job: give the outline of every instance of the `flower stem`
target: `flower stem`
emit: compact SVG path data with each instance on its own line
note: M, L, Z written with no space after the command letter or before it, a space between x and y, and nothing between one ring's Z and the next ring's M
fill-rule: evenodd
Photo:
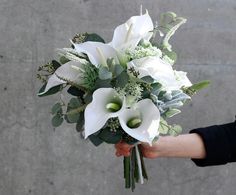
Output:
M131 184L130 186L130 157L124 157L124 162L123 160L124 166L124 170L125 184L125 188L130 188Z
M144 182L144 180L142 171L142 167L141 162L140 155L138 147L138 145L135 145L135 149L137 160L138 168L139 172L140 182L142 185Z

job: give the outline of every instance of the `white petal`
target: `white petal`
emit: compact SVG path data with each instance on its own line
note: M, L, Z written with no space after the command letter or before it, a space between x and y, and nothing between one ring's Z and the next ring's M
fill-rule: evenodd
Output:
M105 124L108 119L113 117L117 117L122 111L125 107L125 106L122 99L122 107L119 111L115 112L108 112L106 108L106 105L111 102L112 99L120 99L118 96L117 92L112 88L98 88L93 94L93 99L91 103L86 107L85 112L85 138L86 138L90 135L100 130Z
M152 34L152 33L148 31L152 31L154 27L153 24L153 23L148 13L145 14L140 16L134 16L132 17L125 23L116 27L115 31L114 32L113 38L110 44L115 48L120 48L122 44L123 45L124 45L126 41L126 37L129 30L129 28L132 24L132 29L131 34L129 38L132 42L132 45L136 46L141 39L143 38L148 40L151 38Z
M105 59L110 58L115 58L115 59L118 63L118 60L116 56L116 52L115 49L108 45L100 42L93 42L89 41L79 44L74 44L75 48L76 51L78 52L87 54L90 61L90 62L96 66L101 65L103 62L103 60L99 54L97 49L99 48L102 52L105 58Z
M176 78L177 81L180 87L188 87L192 86L192 84L190 80L188 79L187 74L186 72L180 71L174 71Z
M151 144L154 138L159 135L158 129L159 127L160 117L160 113L158 109L153 103L150 99L145 99L138 102L135 108L126 109L120 114L119 119L122 129L128 134L132 137L142 142L146 142L150 144ZM127 126L127 122L134 117L141 117L142 122L140 126L137 128L130 128Z
M165 87L172 90L174 89L178 89L179 87L178 83L177 83L173 68L172 67L172 66L164 61L158 57L143 57L145 58L136 59L132 61L127 64L128 68L133 67L140 73L139 78L145 77L146 76L150 76Z
M71 66L79 67L79 69L82 65L81 63L77 62L76 62L71 61L65 64L64 64L58 68L55 72L48 80L45 90L39 94L37 95L41 95L45 93L50 89L58 85L66 83L66 81L64 79L69 80L78 83L80 82L80 78L81 74L78 70L76 70ZM63 79L61 78L65 78Z

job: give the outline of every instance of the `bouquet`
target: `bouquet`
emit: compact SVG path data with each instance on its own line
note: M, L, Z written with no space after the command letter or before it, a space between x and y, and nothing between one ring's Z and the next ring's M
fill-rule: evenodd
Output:
M179 109L186 102L190 100L192 95L209 84L209 81L203 81L196 84L192 84L186 75L186 72L174 70L173 66L176 61L177 57L176 53L172 50L169 40L175 32L186 20L172 12L168 12L161 15L160 20L154 25L147 11L139 16L133 16L123 24L119 25L114 31L113 37L111 42L105 43L104 39L95 33L88 33L76 34L71 41L71 47L67 48L57 49L59 58L39 67L37 76L44 84L37 94L41 97L58 93L62 95L66 91L66 95L71 99L66 102L61 98L51 107L52 121L52 125L56 127L60 126L64 121L76 124L76 130L82 134L85 139L89 139L96 147L103 143L114 144L124 142L135 145L129 157L124 157L124 171L125 187L134 190L136 182L144 183L144 179L148 179L142 154L139 145L142 141L151 144L158 140L159 135L164 135L168 134L176 136L181 132L181 126L174 124L171 125L167 123L167 119L181 112Z

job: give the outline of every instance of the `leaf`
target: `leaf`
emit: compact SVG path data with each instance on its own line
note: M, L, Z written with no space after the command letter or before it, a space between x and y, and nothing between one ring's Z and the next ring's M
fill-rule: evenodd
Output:
M164 37L162 41L161 45L163 48L164 49L169 49L167 50L171 51L171 45L169 44L169 40L171 37L179 27L187 21L186 19L181 17L176 17L178 16L174 13L172 12L168 12L161 15L159 24L160 24L158 28L163 34L164 32Z
M102 37L95 33L86 33L86 37L84 42L88 41L99 42L105 43L105 41Z
M144 76L146 77L142 77L141 80L147 83L153 83L154 81L154 79L150 76Z
M47 95L52 95L62 90L63 86L64 85L59 85L54 87L53 87L50 89L45 93L41 95L37 95L40 97L49 96ZM40 89L38 93L39 94L43 92L45 90L46 84L44 84Z
M164 113L165 117L169 118L172 117L177 114L181 112L180 110L176 109L169 109Z
M102 88L107 88L111 87L111 79L109 79L105 80L97 79L95 85L95 89Z
M84 91L77 88L78 87L71 86L67 91L68 93L74 96L80 97L82 99L85 93Z
M175 125L171 127L168 133L173 136L175 136L179 135L182 131L182 127L179 125Z
M51 114L53 114L53 115L58 113L62 113L63 110L62 109L61 103L60 102L56 102L58 103L54 104L51 110Z
M70 60L65 57L66 56L61 56L59 60L60 63L63 64L64 64L70 61Z
M60 63L55 60L52 60L52 65L55 70L59 68L61 65Z
M98 133L99 138L106 142L106 143L115 144L119 142L122 138L122 135L120 131L114 132L109 130L111 129L108 128L104 128L104 130L103 128L99 134Z
M102 142L103 144L103 140L101 139L96 135L93 134L88 137L91 142L96 146L99 146Z
M123 71L124 69L120 64L116 64L114 67L113 71L112 72L114 77L116 77L120 75Z
M173 51L169 51L168 49L164 49L163 51L162 49L163 55L165 55L172 60L173 60L174 64L177 60L177 54Z
M81 132L85 129L83 128L84 126L84 113L80 113L80 116L77 122L76 127L77 132Z
M99 79L104 80L111 79L112 77L112 73L110 72L109 71L107 67L100 67L99 70Z
M129 77L127 73L128 72L123 71L125 72L123 72L116 78L115 82L114 87L118 87L123 88L127 83L129 79Z
M160 123L158 131L162 134L164 135L167 134L170 128L170 127L166 121L161 117L160 119Z
M76 98L71 98L68 104L69 109L73 108L77 108L82 105L82 103L80 99Z
M67 119L69 123L77 123L78 119L79 121L80 113L74 113L68 112L67 114L66 112Z
M56 127L60 126L62 124L63 120L62 116L58 114L54 115L51 121L53 126Z
M203 81L202 81L193 85L190 87L189 87L191 90L198 91L205 88L209 86L210 82L209 80L205 80Z

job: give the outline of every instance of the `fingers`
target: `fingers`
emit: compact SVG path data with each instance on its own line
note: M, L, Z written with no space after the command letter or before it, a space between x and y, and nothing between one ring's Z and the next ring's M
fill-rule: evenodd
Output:
M115 144L116 151L116 155L117 157L121 156L125 156L126 157L130 156L130 152L133 146L128 144L124 142L120 142L120 143Z

